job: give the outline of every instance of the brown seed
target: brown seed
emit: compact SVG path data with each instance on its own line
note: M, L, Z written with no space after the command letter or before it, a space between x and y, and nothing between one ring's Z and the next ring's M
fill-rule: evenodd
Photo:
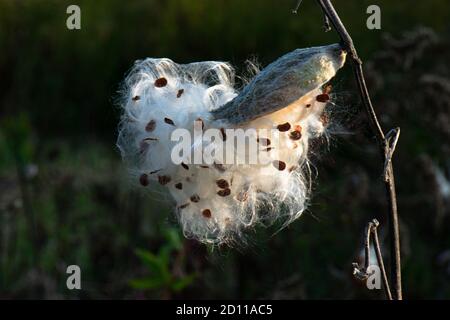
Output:
M199 122L200 125L201 123L201 129L204 130L204 123L202 119L200 118L196 118L198 119L194 120Z
M177 209L183 209L189 206L190 204L191 203L186 203L177 207L179 208Z
M228 187L227 189L219 190L217 193L218 195L223 197L228 196L231 194L231 191Z
M226 189L229 188L229 183L224 179L220 179L216 181L217 186L222 189Z
M180 190L182 190L183 187L181 181L180 183L176 183L175 185L175 189L176 188Z
M184 89L179 89L176 96L178 98L180 98L183 93L184 93Z
M330 93L332 90L332 85L328 84L324 86L323 89L323 93L330 94Z
M150 174L153 174L158 172L162 170L160 169L152 171L151 170Z
M164 118L164 122L171 125L175 125L173 121L174 120L172 120L169 118Z
M247 200L248 198L248 192L246 191L241 191L236 197L237 200L243 202Z
M185 170L189 170L189 166L185 164L182 162L181 165Z
M209 168L209 166L205 165L200 165L201 168Z
M311 106L311 104L306 104L306 108L310 108Z
M226 170L225 166L223 164L215 163L213 165L217 170L221 172L225 172Z
M146 174L142 174L139 179L140 184L143 186L148 186L149 182L148 175Z
M320 121L322 122L323 126L327 126L329 122L329 118L328 114L324 113L320 116Z
M316 95L316 100L319 102L324 103L330 100L330 98L328 94L326 93L322 93L324 94L321 94L317 96Z
M271 147L268 147L268 148L261 150L264 151L268 152L275 148Z
M190 199L192 202L196 203L200 201L200 197L196 194L195 194L191 196Z
M279 170L282 171L286 168L286 163L282 161L278 160L276 160L272 162L273 166Z
M290 172L295 171L297 168L298 167L294 165L292 166L287 170Z
M165 185L171 181L171 180L170 176L162 175L164 176L158 176L158 180L161 185Z
M156 121L152 119L152 120L149 121L145 128L145 129L147 132L151 132L155 129L156 125Z
M159 139L158 138L148 137L142 140L145 141L158 141Z
M284 132L288 131L291 127L290 123L288 122L286 122L286 123L278 125L277 128L280 132Z
M209 209L205 209L202 211L202 215L206 218L211 218L211 210Z
M301 139L302 136L301 131L295 130L290 132L290 139L294 140L298 140Z
M154 82L155 87L163 87L167 85L167 79L163 77L162 77L158 79Z
M269 146L271 144L271 140L267 138L259 138L258 137L257 142L264 146Z
M140 100L140 96L138 95L135 96L131 99L134 101L136 101Z
M227 136L226 135L225 129L224 128L220 128L220 133L221 131L223 141L226 141Z

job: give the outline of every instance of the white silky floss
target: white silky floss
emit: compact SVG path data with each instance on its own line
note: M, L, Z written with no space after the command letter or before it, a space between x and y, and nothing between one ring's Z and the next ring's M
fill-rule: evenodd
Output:
M243 239L243 231L259 223L267 225L281 218L285 225L299 217L304 210L309 196L308 149L311 140L324 134L327 118L324 109L329 99L328 92L322 88L344 64L345 54L337 44L321 47L298 49L283 56L258 73L240 93L234 89L234 70L229 64L221 62L201 62L182 65L165 58L137 61L125 81L121 105L123 110L117 144L134 180L145 188L151 187L155 182L166 186L176 203L176 213L185 235L203 242L216 244L229 243ZM186 129L193 135L194 123L206 130L213 128L219 129L224 146L231 138L225 133L230 129L256 129L257 134L253 137L258 143L258 155L264 158L265 163L247 164L226 163L200 164L189 163L190 158L186 156L186 162L176 164L172 161L171 154L178 141L171 141L171 134L178 129ZM277 134L262 136L258 129L276 130ZM192 140L192 150L196 150L198 141Z

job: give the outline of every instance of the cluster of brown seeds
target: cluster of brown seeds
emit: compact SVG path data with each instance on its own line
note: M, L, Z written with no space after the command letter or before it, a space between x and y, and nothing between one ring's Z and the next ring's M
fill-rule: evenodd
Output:
M220 179L216 181L216 185L221 189L217 193L219 196L224 197L228 196L231 194L231 190L229 187L229 182L224 179Z

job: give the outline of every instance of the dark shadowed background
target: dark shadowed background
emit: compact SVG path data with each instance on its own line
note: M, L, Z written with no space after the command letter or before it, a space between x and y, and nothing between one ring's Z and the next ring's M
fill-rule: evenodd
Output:
M147 57L168 57L179 63L206 60L230 61L241 72L246 59L256 57L263 66L294 48L338 42L335 32L324 33L320 7L313 0L304 0L297 16L291 13L296 1L255 0L249 1L168 0L164 1L144 0L128 1L0 0L0 298L289 298L381 299L382 291L368 291L363 284L353 279L351 263L361 259L364 226L372 218L380 219L381 242L386 243L386 199L380 177L382 167L375 142L368 128L348 66L334 79L332 121L344 129L328 143L315 146L313 160L318 172L309 210L286 229L274 235L276 227L248 233L248 245L236 248L211 248L182 237L169 203L161 200L159 192L143 193L128 180L115 143L119 111L114 102L122 79L135 60ZM404 294L406 298L450 298L450 41L450 3L446 0L409 1L336 1L335 6L352 35L363 60L370 91L384 130L400 125L402 132L394 160L396 172L402 243ZM82 271L82 291L66 289L66 266L78 264ZM366 7L376 3L381 7L382 30L366 29ZM72 3L81 7L81 30L68 30L66 9Z

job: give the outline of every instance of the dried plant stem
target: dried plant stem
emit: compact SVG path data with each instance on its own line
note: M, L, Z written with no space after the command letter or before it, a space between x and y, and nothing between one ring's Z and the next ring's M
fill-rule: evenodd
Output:
M389 300L393 300L386 272L381 250L380 242L379 242L377 230L379 223L376 219L369 222L366 228L364 252L364 267L361 269L357 263L353 263L354 270L353 273L357 279L363 280L367 280L370 275L368 271L370 266L371 256L370 244L372 239L372 243L374 247L377 259L378 265L382 274L383 284L386 296Z
M393 300L392 295L389 284L381 251L381 247L379 241L377 229L379 223L375 218L372 222L372 228L374 245L378 263L380 267L382 274L385 291L387 296L389 300Z
M381 154L384 160L384 180L389 206L389 216L388 214L391 252L390 258L392 288L394 289L393 298L397 300L402 300L401 271L400 248L400 243L398 219L396 194L395 187L394 172L391 159L399 136L399 129L394 130L395 134L394 139L391 143L392 133L385 136L381 127L371 101L369 93L366 85L362 67L362 61L358 56L351 37L339 17L330 0L317 0L328 20L341 38L342 44L352 62L353 67L361 98L370 122L371 128L375 136L380 149Z

